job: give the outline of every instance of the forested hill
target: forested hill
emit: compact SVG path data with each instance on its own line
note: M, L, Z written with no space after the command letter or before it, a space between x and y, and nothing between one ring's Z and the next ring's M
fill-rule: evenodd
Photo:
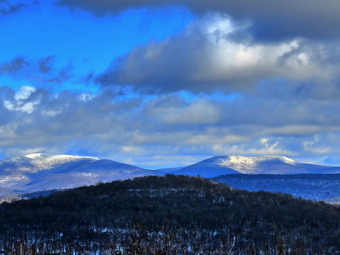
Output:
M0 249L6 254L46 254L50 253L67 254L94 254L99 251L109 254L314 254L340 254L340 208L320 202L316 203L294 198L288 195L276 194L264 192L249 192L231 189L230 187L201 178L169 175L165 177L152 176L85 187L54 193L45 197L0 204Z

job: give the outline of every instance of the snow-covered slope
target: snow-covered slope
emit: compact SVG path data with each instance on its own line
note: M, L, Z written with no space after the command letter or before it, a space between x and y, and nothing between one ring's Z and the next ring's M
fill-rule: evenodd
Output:
M101 159L93 157L85 157L65 155L55 155L51 156L42 154L29 154L31 155L22 156L0 161L0 196L15 193L25 193L45 190L58 189L62 189L94 184L97 182L106 182L120 179L124 179L148 175L163 175L157 171L146 170L138 167L117 162L110 160Z
M215 177L220 175L236 173L241 174L327 174L340 173L340 167L331 167L308 164L299 163L287 157L277 156L250 157L240 156L217 156L202 161L192 165L173 172L173 174L183 174L193 176L211 177Z
M218 176L226 174L236 174L240 173L235 170L222 165L221 166L221 162L226 158L223 156L219 156L211 158L210 158L189 166L176 171L171 172L171 174L185 175L194 176L198 176L209 178Z

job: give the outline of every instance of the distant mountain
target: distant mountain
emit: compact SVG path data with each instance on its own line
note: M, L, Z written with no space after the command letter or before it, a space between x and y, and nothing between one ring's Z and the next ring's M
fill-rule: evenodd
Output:
M287 157L279 156L248 157L243 156L217 156L202 161L176 171L170 172L173 174L182 174L192 176L198 176L209 178L227 174L331 174L340 173L340 167L318 166L320 165L306 164L297 162Z
M199 176L207 178L210 178L222 175L229 174L239 174L239 172L233 169L224 166L220 164L225 157L223 156L219 156L211 158L199 162L195 164L191 165L175 171L170 172L171 174L182 175L195 176Z
M91 185L100 182L109 182L115 180L131 178L140 176L157 175L162 175L161 172L143 169L138 167L109 160L92 157L86 157L66 155L57 155L31 154L29 155L11 158L7 160L0 161L0 196L17 193L27 193L44 190L61 189L77 187L85 185Z

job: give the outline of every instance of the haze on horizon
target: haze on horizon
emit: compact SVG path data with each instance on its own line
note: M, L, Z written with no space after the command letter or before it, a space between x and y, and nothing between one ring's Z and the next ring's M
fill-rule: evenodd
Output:
M0 159L34 153L83 155L106 158L147 168L182 166L216 155L245 155L249 156L284 155L299 161L328 165L340 165L340 84L338 67L340 63L340 1L330 0L326 4L320 0L283 1L261 0L196 0L153 0L149 1L125 0L110 1L68 0L0 0L1 53L0 58Z

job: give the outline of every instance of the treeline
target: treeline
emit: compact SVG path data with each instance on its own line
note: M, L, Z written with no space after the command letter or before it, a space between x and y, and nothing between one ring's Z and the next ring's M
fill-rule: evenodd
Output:
M245 254L291 255L319 254L340 254L340 208L320 202L316 203L294 198L288 195L234 190L227 186L212 182L206 179L167 175L166 177L145 177L80 188L54 193L46 197L1 204L0 209L0 254L43 254L174 254L178 255L183 254Z

